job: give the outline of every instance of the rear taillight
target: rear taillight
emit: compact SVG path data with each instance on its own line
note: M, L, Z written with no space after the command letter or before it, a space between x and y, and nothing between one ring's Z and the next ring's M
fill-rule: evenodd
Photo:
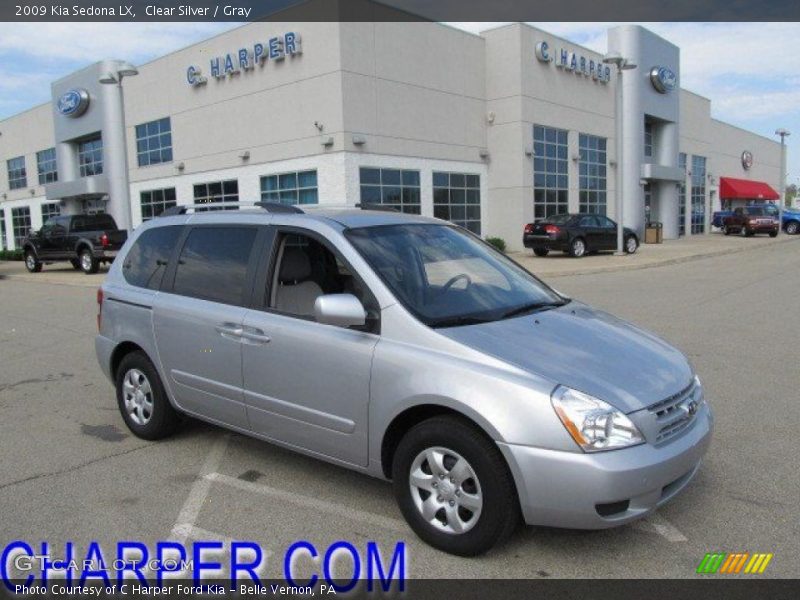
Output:
M524 228L524 233L528 234L533 233L534 227L535 226L531 223L527 224L526 224Z
M98 306L97 321L98 333L101 329L102 317L102 308L104 297L102 288L98 288L96 297Z
M100 237L100 242L102 247L106 247L109 246L109 239L107 234L103 233Z
M561 231L559 227L555 225L550 224L545 226L545 232L548 234L557 234Z

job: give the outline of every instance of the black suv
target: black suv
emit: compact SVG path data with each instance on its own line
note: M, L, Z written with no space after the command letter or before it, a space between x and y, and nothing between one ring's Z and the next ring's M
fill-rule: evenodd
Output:
M94 215L73 215L59 216L48 219L39 231L31 231L22 242L26 268L31 272L41 272L42 264L60 261L69 261L76 270L81 269L85 274L97 273L100 263L112 262L127 238L127 231L119 230L113 218L105 213Z

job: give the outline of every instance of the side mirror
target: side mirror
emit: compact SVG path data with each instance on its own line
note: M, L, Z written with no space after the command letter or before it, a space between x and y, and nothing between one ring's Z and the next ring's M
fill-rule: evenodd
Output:
M341 327L358 326L364 326L366 318L366 313L364 308L360 301L352 294L328 294L317 297L315 302L314 311L317 322Z

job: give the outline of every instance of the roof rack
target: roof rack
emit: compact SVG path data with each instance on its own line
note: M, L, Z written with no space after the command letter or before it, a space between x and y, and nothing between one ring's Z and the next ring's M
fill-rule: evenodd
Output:
M354 206L362 210L367 210L389 212L399 212L395 207L389 206L381 204L373 203L358 203Z
M251 208L255 207L260 208L269 213L278 214L304 214L303 210L296 206L272 202L257 201L253 203L231 202L217 202L186 205L180 205L168 208L160 213L160 217L174 216L187 214L191 209L195 212L206 212L224 210L231 208Z

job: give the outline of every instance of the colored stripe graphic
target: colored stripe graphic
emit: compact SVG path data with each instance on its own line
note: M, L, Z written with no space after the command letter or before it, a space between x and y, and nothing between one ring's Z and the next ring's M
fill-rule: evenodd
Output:
M743 568L745 574L760 574L764 572L767 566L773 557L773 553L758 553L754 554L746 553L725 553L718 552L714 553L707 553L697 568L696 572L702 574L737 574L741 573Z

